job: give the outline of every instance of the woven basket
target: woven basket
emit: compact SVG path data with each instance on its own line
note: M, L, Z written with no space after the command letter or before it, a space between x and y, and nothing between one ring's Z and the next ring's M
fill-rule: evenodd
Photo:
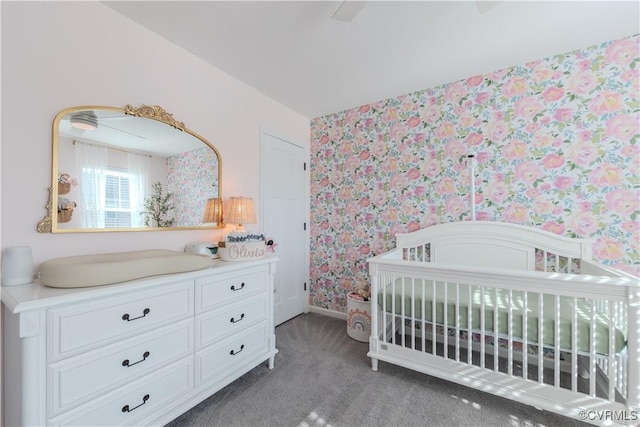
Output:
M62 179L66 182L58 182L58 193L59 195L63 195L69 193L71 189L70 176L71 175L65 174L61 174L59 179Z
M71 184L69 183L58 183L58 194L63 195L69 193L71 188Z
M68 222L72 219L73 209L63 209L58 211L58 218L57 222L60 223L64 223Z

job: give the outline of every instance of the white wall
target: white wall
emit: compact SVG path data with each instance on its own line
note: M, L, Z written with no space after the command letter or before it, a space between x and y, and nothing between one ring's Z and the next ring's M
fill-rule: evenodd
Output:
M0 244L2 248L24 244L32 247L36 265L47 259L70 255L156 248L183 250L186 242L218 239L220 232L206 231L176 231L121 233L41 234L36 232L36 223L43 217L51 171L51 123L61 109L77 105L160 105L193 130L217 146L222 156L222 192L224 198L237 195L253 197L259 205L258 161L259 151L259 127L270 129L308 148L309 142L309 119L285 107L147 30L98 2L1 2L2 80L1 181ZM258 231L258 225L247 227Z

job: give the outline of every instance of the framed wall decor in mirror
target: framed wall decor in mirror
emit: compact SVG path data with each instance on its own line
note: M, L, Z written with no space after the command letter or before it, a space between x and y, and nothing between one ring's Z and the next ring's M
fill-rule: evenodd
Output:
M177 120L160 106L147 106L135 107L128 105L123 108L104 106L80 106L65 109L56 116L53 123L52 158L52 177L45 217L37 224L37 231L57 233L194 229L223 227L221 209L212 210L211 206L220 206L221 192L221 156L215 146Z

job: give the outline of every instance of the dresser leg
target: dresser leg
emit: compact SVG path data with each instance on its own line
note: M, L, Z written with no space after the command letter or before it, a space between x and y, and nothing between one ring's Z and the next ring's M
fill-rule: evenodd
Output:
M268 368L270 369L274 369L275 356L273 356L268 359Z

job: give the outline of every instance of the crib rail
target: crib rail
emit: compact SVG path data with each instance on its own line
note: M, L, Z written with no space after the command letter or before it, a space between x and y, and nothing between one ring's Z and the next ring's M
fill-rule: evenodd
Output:
M553 411L576 416L580 408L634 411L640 410L640 337L640 285L630 278L572 274L580 270L580 260L557 256L544 251L536 252L536 264L542 271L526 271L436 264L429 262L430 249L427 245L408 249L400 249L370 260L373 297L377 296L377 310L372 308L372 331L369 355L375 370L380 359L469 385L483 385L487 391L508 397L507 389L518 399Z

